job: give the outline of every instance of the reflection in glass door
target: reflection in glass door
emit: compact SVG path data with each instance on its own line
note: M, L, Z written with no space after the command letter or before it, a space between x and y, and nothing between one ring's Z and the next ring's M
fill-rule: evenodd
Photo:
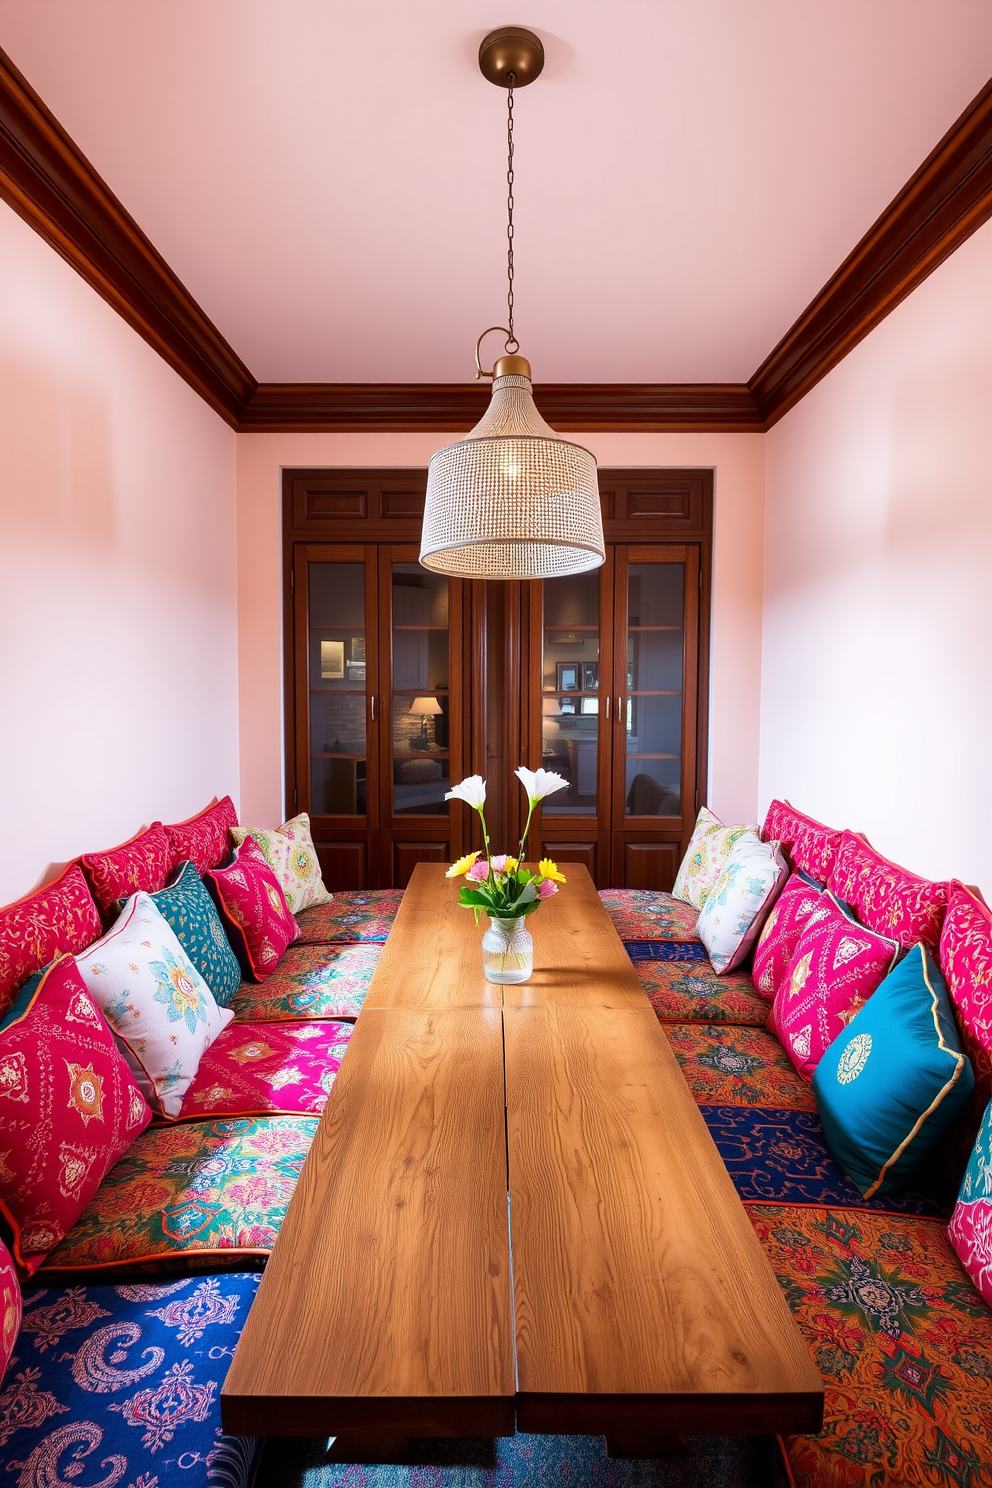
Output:
M310 775L309 811L317 816L365 816L368 809L367 797L365 565L360 562L309 562L308 567L308 639Z
M681 816L682 769L685 567L682 563L630 563L627 570L627 613L626 692L624 726L626 769L624 785L625 813L634 816Z
M543 585L542 766L559 774L569 781L569 787L548 797L543 806L544 819L566 816L596 817L598 803L600 680L600 574L596 572L546 580Z
M417 562L391 564L392 624L392 786L394 815L446 817L450 809L444 795L450 790L449 709L449 587L447 577L427 572Z

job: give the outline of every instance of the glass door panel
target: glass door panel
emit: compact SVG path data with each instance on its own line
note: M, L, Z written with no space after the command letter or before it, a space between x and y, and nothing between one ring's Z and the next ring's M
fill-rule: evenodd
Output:
M680 816L681 812L684 658L685 565L681 563L631 563L627 570L626 712L624 731L626 753L624 790L626 815Z
M569 781L569 788L545 798L542 817L596 816L599 762L600 656L600 574L595 572L543 581L542 721L542 767L557 772Z
M365 566L361 563L308 563L308 640L310 783L310 813L321 816L366 815L367 802Z
M450 720L449 585L446 577L425 571L417 562L391 564L392 662L392 781L394 815L448 817L450 807L444 795L450 788Z

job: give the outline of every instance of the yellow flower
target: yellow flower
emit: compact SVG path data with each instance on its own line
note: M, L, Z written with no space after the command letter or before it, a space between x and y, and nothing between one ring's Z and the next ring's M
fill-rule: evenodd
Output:
M545 878L549 879L562 883L566 883L566 878L559 870L556 864L551 859L542 859L538 865L538 871Z
M464 856L454 863L447 871L445 876L448 878L454 878L465 874L474 863L479 856L479 852L475 851Z
M519 860L511 856L506 856L505 863L504 872L511 873L515 871L519 866Z

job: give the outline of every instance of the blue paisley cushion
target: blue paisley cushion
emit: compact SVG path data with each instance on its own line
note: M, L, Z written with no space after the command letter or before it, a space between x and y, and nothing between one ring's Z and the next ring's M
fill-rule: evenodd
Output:
M260 1277L256 1272L145 1285L91 1286L26 1292L23 1324L0 1396L0 1456L8 1467L11 1487L39 1488L166 1488L180 1483L208 1488L249 1488L259 1450L259 1439L225 1437L220 1422L220 1392Z
M186 954L210 988L219 1007L228 1007L241 981L240 965L222 926L219 915L194 863L187 861L181 865L170 883L163 889L149 896L176 935Z

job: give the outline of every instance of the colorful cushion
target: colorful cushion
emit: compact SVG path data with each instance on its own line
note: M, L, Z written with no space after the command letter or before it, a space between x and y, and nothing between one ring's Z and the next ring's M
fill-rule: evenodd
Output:
M702 1105L740 1105L816 1111L815 1100L810 1085L800 1077L776 1039L764 1029L723 1025L688 1024L662 1025L695 1099Z
M5 1245L0 1240L0 1381L2 1381L13 1352L20 1327L22 1314L22 1295L13 1258ZM0 1407L0 1422L3 1418L2 1406Z
M260 1445L259 1439L224 1436L221 1425L220 1394L230 1360L261 1277L257 1272L132 1286L93 1286L29 1292L15 1359L0 1398L0 1447L9 1466L21 1472L7 1481L29 1488L174 1488L182 1482L213 1488L250 1488Z
M83 855L81 862L105 926L109 926L116 918L118 901L140 890L151 894L165 886L171 866L171 854L168 838L161 822L155 822L148 828L120 846L102 853Z
M700 910L704 907L707 897L721 875L732 847L746 835L759 841L757 828L744 825L727 826L704 807L700 810L688 849L680 865L672 891L675 898L684 900Z
M756 942L752 967L752 979L757 992L772 1001L785 980L796 944L811 915L822 907L822 889L799 871L793 873L773 906Z
M776 1033L799 1071L809 1080L827 1048L869 998L896 963L899 953L898 943L860 925L846 915L832 895L825 892L817 909L810 915L797 941L786 976L769 1011L768 1027Z
M182 865L171 883L150 898L174 932L187 955L211 990L219 1006L227 1008L241 981L241 972L238 960L225 933L213 901L192 860Z
M216 1266L226 1263L243 1270L247 1258L270 1253L318 1123L316 1117L270 1116L149 1127L106 1177L82 1217L37 1274L47 1280L50 1274L117 1268L153 1261L177 1266L210 1257Z
M214 1119L270 1113L319 1115L323 1110L355 1025L337 1020L312 1023L235 1024L224 1030L206 1052L184 1099L180 1119Z
M760 833L764 841L777 840L793 868L804 872L821 884L826 884L834 863L843 833L839 830L832 829L798 811L785 801L772 800Z
M228 831L238 825L237 813L230 797L226 796L186 821L165 827L170 849L170 871L186 861L192 861L201 874L227 860L230 850Z
M403 897L403 890L363 891L336 892L331 903L302 911L298 917L299 945L324 944L342 941L385 941L391 929Z
M381 944L362 943L331 946L293 946L286 953L276 971L261 984L243 982L231 1005L238 1022L357 1018L382 953Z
M992 911L962 884L953 881L941 934L939 953L942 972L954 1005L965 1049L971 1062L976 1083L977 1113L971 1131L975 1130L984 1108L992 1097Z
M155 1110L171 1116L178 1116L184 1095L209 1044L233 1018L233 1013L218 1006L210 989L187 956L174 933L147 893L135 894L110 932L75 959L84 982L116 1035L142 1091Z
M963 1179L949 1229L949 1236L965 1270L986 1301L992 1307L992 1103L986 1109Z
M224 928L246 976L260 982L275 970L285 949L298 936L298 927L287 905L281 886L254 839L247 839L235 851L231 862L224 868L208 870L204 880L217 905Z
M695 907L675 898L668 893L642 890L601 890L598 895L602 900L616 932L622 941L644 941L655 940L692 942L697 940L696 933L699 911Z
M737 841L729 853L723 871L707 897L697 925L697 934L708 952L714 971L724 973L733 970L747 958L770 910L789 875L789 869L776 843L762 843L748 833Z
M146 1127L152 1115L71 957L60 959L28 983L0 1031L0 1208L11 1232L13 1253L22 1271L30 1275L78 1219L108 1171Z
M936 955L950 885L946 882L932 882L911 873L881 856L865 840L851 832L844 832L827 886L840 899L846 902L865 925L896 940L907 949L922 939Z
M656 941L626 944L626 949L643 988L659 1020L669 1022L695 1021L762 1027L767 1014L767 1003L753 990L748 973L736 971L718 975L711 966L703 946L699 942L685 943Z
M78 953L102 933L102 922L85 877L78 863L71 863L52 881L0 910L0 1014L9 1005L18 989L33 975L59 955Z
M960 1046L947 989L937 967L920 942L884 980L867 1003L826 1050L814 1074L813 1085L829 1146L864 1198L899 1191L944 1141L975 1085L970 1065Z
M250 835L260 848L282 887L288 907L292 913L331 902L332 898L323 884L319 862L311 834L310 820L307 813L302 813L274 830L239 827L231 828L230 837L237 846Z

